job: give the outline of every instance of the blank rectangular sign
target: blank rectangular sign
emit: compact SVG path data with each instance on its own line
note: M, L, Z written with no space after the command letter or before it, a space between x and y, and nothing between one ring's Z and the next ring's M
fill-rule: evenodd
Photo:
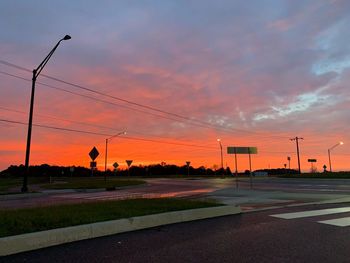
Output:
M227 147L227 153L230 154L236 154L234 153L239 154L257 154L257 147Z

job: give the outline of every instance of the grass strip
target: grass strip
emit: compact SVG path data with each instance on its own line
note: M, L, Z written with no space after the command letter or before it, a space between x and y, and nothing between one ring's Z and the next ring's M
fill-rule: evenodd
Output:
M6 177L4 178L0 177L0 194L7 194L11 188L19 188L22 186L23 182L23 178L21 177ZM41 177L30 177L29 180L29 188L31 184L40 184L47 183L49 182L49 178Z
M112 188L128 186L133 186L143 184L145 184L145 181L141 180L134 180L116 179L112 180L110 179L105 182L103 178L96 178L98 179L92 178L72 178L74 179L70 179L56 183L48 184L44 184L40 186L41 188L50 189L89 189L108 188Z
M212 201L204 201L168 198L161 198L157 199L141 199L110 201L91 203L61 205L45 207L9 210L0 210L0 237L15 235L52 229L71 226L118 219L173 211L216 206L221 205Z

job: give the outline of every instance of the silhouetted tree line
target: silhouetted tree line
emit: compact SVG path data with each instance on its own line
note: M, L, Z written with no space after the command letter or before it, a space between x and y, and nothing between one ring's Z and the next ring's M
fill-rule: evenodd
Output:
M189 169L186 165L182 166L161 164L153 164L155 165L141 166L131 166L129 171L118 169L117 171L107 170L107 176L126 176L130 174L130 176L143 176L147 177L168 176L174 176L178 175L187 176L187 174L191 175L210 176L231 175L231 171L229 167L225 169L221 169L215 170L201 166L197 168L190 166ZM77 166L71 167L57 166L45 164L41 164L43 165L29 166L29 176L34 177L43 177L47 176L58 177L89 177L92 173L90 168ZM23 176L25 167L22 165L12 165L0 172L0 177L19 177ZM94 176L103 176L105 175L104 171L94 170L93 173Z

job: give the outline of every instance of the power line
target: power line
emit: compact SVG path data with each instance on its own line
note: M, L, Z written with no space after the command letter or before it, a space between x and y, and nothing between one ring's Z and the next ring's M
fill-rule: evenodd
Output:
M118 131L121 129L118 129L111 127L95 124L87 123L69 119L62 118L56 117L49 115L45 115L36 113L36 116L50 119L63 121L77 124L82 125L84 125L99 128L107 129L112 130ZM22 111L8 108L0 106L0 109L3 110L11 112L13 112L21 114L27 114L27 112Z
M82 94L54 86L40 82L37 82L37 83L46 87L64 92L72 94L78 96L86 98L115 106L124 108L142 113L162 118L170 120L179 121L181 120L153 113L144 111L126 106L118 104L108 101ZM0 72L0 73L6 75L26 81L30 81L31 80L16 75L1 71ZM251 132L247 131L248 133L252 133L257 135L258 136L268 138L274 137L277 138L281 138L285 139L287 137L277 136L267 136L259 134L255 132ZM186 123L188 124L205 128L214 128L194 123L188 122ZM215 129L223 130L221 131L232 133L232 130L229 131L228 128L226 128L222 127L222 128L219 127ZM242 132L241 129L240 132Z
M64 92L78 96L86 98L103 103L123 108L145 114L165 119L180 122L184 122L180 120L175 118L174 118L161 115L155 113L149 112L134 108L128 106L115 103L101 99L72 91L50 85L45 83L39 82L36 83L46 87ZM2 71L0 71L0 73L9 76L26 81L30 82L32 80L24 78L20 76L9 73ZM199 127L206 128L212 128L214 127L208 127L208 126L190 122L185 122L188 124ZM229 132L228 128L222 127L223 128L218 127L214 128L217 129L221 130L225 132ZM231 130L230 133L232 132Z
M211 146L207 146L191 144L182 143L170 142L166 142L157 140L142 138L126 136L123 136L118 138L123 139L141 141L159 143L173 145L184 146L200 148L211 149L217 150L217 147ZM33 124L33 126L50 129L60 130L64 131L81 133L93 135L103 136L107 137L112 135L111 134L96 132L87 131L75 129L65 128L47 125L39 124ZM6 119L0 119L0 122L15 124L27 125L27 123L23 122L10 120ZM295 153L293 152L285 152L277 151L279 152L267 151L260 151L260 153L269 154L286 154Z
M65 92L79 96L87 98L104 103L120 107L127 108L127 109L158 117L170 120L178 121L182 122L180 120L149 112L148 112L122 105L111 102L97 98L82 94L71 91L61 88L56 87L45 83L40 82L36 82L39 84L47 87ZM272 136L274 135L266 136L265 134L261 134L261 133L244 130L232 128L223 127L219 126L215 126L211 124L207 123L205 125L189 122L193 119L189 119L187 123L188 124L204 128L212 128L226 132L232 133L234 131L254 134L261 137L272 138L270 137L278 138L282 138L284 139L288 137L280 136ZM16 75L1 71L0 72L0 73L13 77L27 81L31 81L30 80ZM0 62L1 64L1 59Z
M67 131L72 132L83 133L92 135L109 136L111 135L109 134L102 133L96 132L86 131L73 129L58 127L46 125L37 124L33 124L33 126L44 128L59 130ZM10 120L6 119L0 119L1 122L3 122L15 124L28 125L28 123L17 121Z
M233 131L239 132L248 133L259 135L259 133L251 131L233 128L224 127L215 125L214 124L191 118L178 114L162 110L151 106L138 103L118 97L110 95L79 85L63 80L43 74L40 76L42 76L55 81L80 89L100 95L106 97L110 98L129 104L149 110L172 116L180 119L185 120L190 123L198 125L203 125L207 128L213 128L218 130ZM31 72L30 70L25 68L3 60L0 60L0 63L18 69L23 70L21 71ZM269 135L268 137L282 138L284 139L287 137ZM39 83L48 87L49 85L43 83ZM5 73L10 76L14 76L16 75ZM29 81L30 80L20 77L19 78ZM263 134L260 135L261 136L267 136ZM176 121L180 121L177 118ZM158 117L162 115L157 115ZM73 94L75 93L69 92ZM134 110L134 108L130 108ZM96 98L93 99L97 100Z
M47 84L40 82L36 82L39 84L46 87L64 92L89 99L107 104L113 105L115 106L124 108L142 113L170 120L179 121L178 119L168 117L150 112L145 111L138 109L119 104L104 100L94 97L72 91L57 87ZM19 79L30 82L32 80L24 78L20 76L1 71L0 72L0 73L6 75Z
M129 104L149 110L172 116L178 118L188 121L192 122L196 122L201 124L203 125L214 126L213 124L198 120L191 118L178 114L166 111L147 105L138 103L128 100L115 96L106 94L102 92L95 90L76 84L63 80L58 78L43 74L41 74L41 76L73 87L80 89L106 97L110 98ZM3 60L0 60L0 64L1 63L7 66L13 67L20 70L28 72L32 72L30 70L25 68Z
M174 145L192 147L200 148L211 149L217 150L217 147L192 144L181 143L173 142L168 142L150 139L134 137L127 136L119 137L119 139L133 140L140 141L159 143L163 144ZM33 124L33 126L50 129L65 131L72 132L88 134L90 135L105 136L105 137L112 136L111 134L81 130L60 127L41 124ZM23 122L5 119L0 119L0 123L1 122L16 124L27 125L27 123ZM286 153L293 153L291 152L279 152L265 151L261 151L261 153L277 154Z
M116 131L120 131L121 130L119 127L119 129L112 127L101 125L93 124L79 121L68 119L56 117L55 116L39 114L37 112L36 116L42 117L55 120L59 120L72 123L76 123L76 124L89 126L99 128L107 129ZM0 109L11 112L13 112L21 114L27 114L26 112L18 110L8 108L0 106ZM152 135L135 131L128 129L128 133L132 133L149 136L153 136ZM170 139L168 138L162 137L160 136L155 136L161 139ZM123 136L124 138L126 137L124 136Z
M216 149L216 147L207 146L191 144L182 143L170 142L161 141L150 139L133 137L125 136L121 137L118 138L122 139L126 139L131 140L142 141L158 143L172 145L184 146L201 148L212 149ZM38 124L33 124L33 126L50 129L66 131L71 132L81 133L93 135L103 136L107 137L114 136L111 134L97 132L87 131L82 130L65 128L54 126ZM28 125L28 124L24 122L16 121L5 119L0 119L0 122L10 123L15 124Z
M55 116L39 114L37 112L36 116L42 117L55 120L59 120L72 123L76 123L76 124L89 126L99 128L107 129L116 131L120 131L121 130L120 128L118 129L111 127L100 125L93 124L79 121L68 119L55 117ZM0 106L0 109L11 112L13 112L21 114L26 114L26 112L9 108ZM132 133L149 136L153 136L152 135L138 132L128 129L128 133ZM160 137L162 136L155 136L161 139L169 139L171 138ZM127 136L123 136L124 138Z
M168 142L156 140L143 138L133 137L128 136L118 137L121 139L123 139L140 141L151 142L165 144L183 146L194 147L199 148L212 149L217 150L217 147L211 146L207 146L192 144L180 143L172 142ZM71 132L81 133L93 135L103 136L107 137L112 135L111 134L96 132L87 131L75 129L65 128L54 126L39 124L33 124L33 126L50 129L66 131ZM6 119L0 119L0 122L15 124L27 125L27 123L23 122L10 120ZM260 153L269 154L286 154L295 153L293 152L284 152L280 151L276 152L272 151L260 151Z

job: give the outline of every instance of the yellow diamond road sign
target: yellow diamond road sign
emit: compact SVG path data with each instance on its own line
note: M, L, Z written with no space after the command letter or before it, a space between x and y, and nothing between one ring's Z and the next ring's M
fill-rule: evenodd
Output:
M91 156L92 161L94 161L97 157L99 154L98 149L97 151L96 147L93 147L91 151L89 153L90 158Z

